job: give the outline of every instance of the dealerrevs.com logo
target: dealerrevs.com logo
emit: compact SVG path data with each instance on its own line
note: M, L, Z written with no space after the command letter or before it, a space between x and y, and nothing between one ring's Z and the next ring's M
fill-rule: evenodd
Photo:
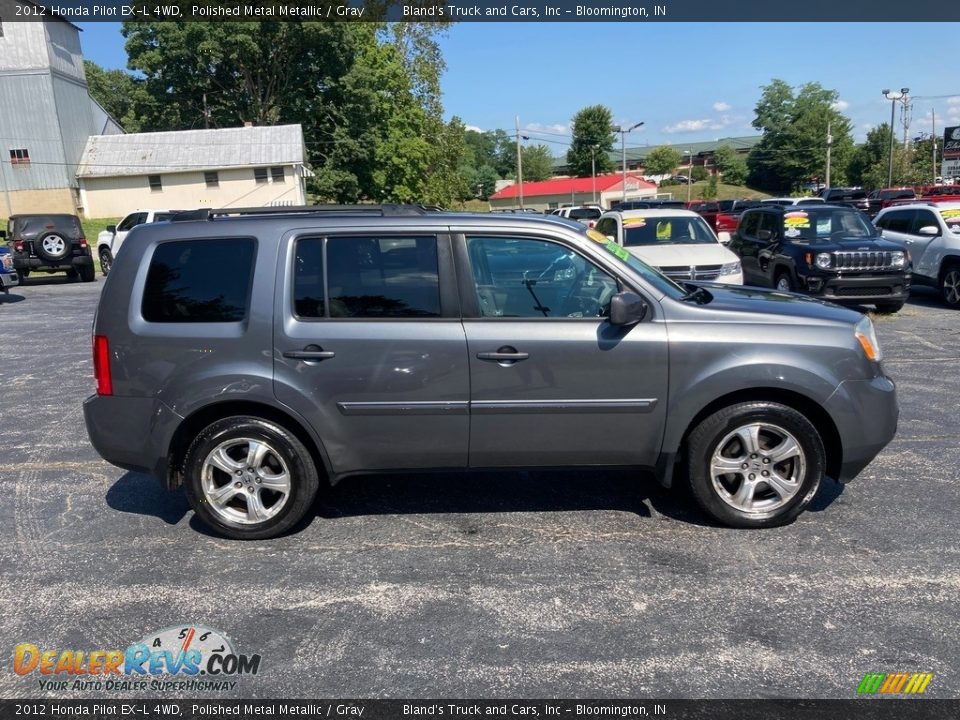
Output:
M219 631L200 625L185 625L166 628L146 636L124 649L65 650L57 649L43 649L32 643L19 643L14 650L14 671L21 676L37 674L41 691L114 691L119 692L142 691L231 691L238 685L235 677L259 673L261 658L259 654L246 655L236 652L230 639Z

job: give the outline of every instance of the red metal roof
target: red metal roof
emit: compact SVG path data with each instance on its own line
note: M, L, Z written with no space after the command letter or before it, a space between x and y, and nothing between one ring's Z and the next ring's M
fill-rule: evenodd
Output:
M523 194L525 198L550 195L564 195L592 193L594 187L592 177L584 178L562 178L543 181L523 183ZM596 176L596 191L600 193L620 185L622 180L622 174ZM490 200L513 198L519 195L519 186L515 184L509 186L490 196ZM643 180L639 175L628 174L627 179L638 182L640 188L656 188L654 184Z

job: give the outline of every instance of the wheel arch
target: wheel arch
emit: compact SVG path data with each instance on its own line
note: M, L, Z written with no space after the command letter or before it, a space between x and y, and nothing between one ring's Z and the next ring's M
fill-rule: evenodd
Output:
M309 451L319 474L330 483L333 476L328 456L321 440L308 430L305 424L291 413L272 405L255 401L242 400L212 403L197 409L180 422L169 443L167 454L168 461L165 481L168 489L172 490L180 486L183 480L183 461L190 444L203 428L223 418L243 415L256 417L276 423L297 437Z
M947 269L956 265L960 265L960 255L954 253L945 255L941 260L938 275L938 284L942 281Z
M699 410L687 424L682 434L679 446L673 454L673 460L684 457L688 438L693 429L708 416L726 407L744 402L776 402L792 408L802 414L815 426L823 441L826 458L826 474L834 478L838 477L841 469L843 453L842 441L836 424L831 416L818 402L796 391L772 387L755 387L733 391L715 399ZM672 484L672 473L674 462L658 465L661 483L668 487Z

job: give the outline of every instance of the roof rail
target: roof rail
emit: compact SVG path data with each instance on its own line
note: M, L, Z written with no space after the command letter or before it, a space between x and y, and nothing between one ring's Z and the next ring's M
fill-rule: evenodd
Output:
M212 220L217 217L236 216L305 215L329 215L333 214L352 215L402 216L422 215L434 212L445 212L444 208L435 205L417 204L322 204L324 205L230 208L212 209L208 208L179 212L172 217L172 221Z

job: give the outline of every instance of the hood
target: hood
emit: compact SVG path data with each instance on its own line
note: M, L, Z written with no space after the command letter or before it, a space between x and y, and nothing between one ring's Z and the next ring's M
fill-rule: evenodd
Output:
M664 244L629 247L625 248L634 256L655 267L661 267L699 265L718 265L738 262L739 258L731 251L719 243L706 243L704 244Z
M700 307L717 312L752 313L836 322L843 324L855 324L861 318L862 313L811 297L748 286L733 286L725 284L699 282L695 284L705 287L714 298Z

